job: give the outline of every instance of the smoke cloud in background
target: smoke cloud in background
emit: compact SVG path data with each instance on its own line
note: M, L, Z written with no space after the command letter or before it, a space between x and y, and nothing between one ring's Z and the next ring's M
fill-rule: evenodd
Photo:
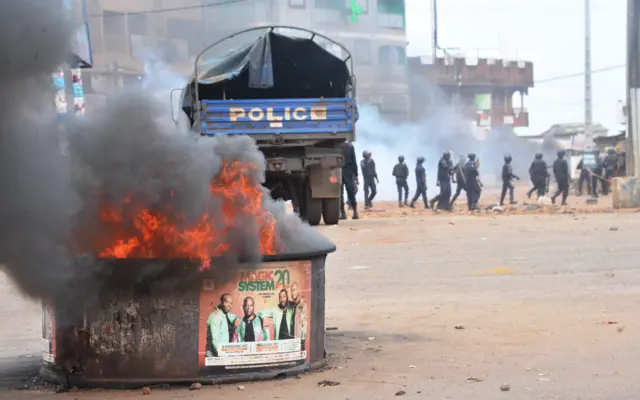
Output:
M485 186L491 186L493 182L499 182L505 154L512 154L514 173L524 181L529 181L528 169L535 153L541 152L549 163L556 157L557 144L553 138L546 138L542 144L536 144L516 136L509 128L493 129L482 138L476 136L475 121L469 121L461 113L445 100L445 96L440 88L422 79L410 78L409 87L419 88L420 97L412 97L411 102L422 104L430 111L421 122L399 124L386 121L376 108L365 104L360 106L360 118L357 124L357 133L355 145L358 158L364 150L371 151L380 180L377 199L382 200L397 200L395 181L391 174L399 155L404 155L410 170L409 184L411 193L415 187L414 169L417 157L424 156L426 160L428 195L433 196L439 191L435 184L436 180L437 163L445 150L452 150L452 162L457 163L460 156L473 152L479 157L481 177ZM361 201L364 197L363 190L359 190L358 195Z
M220 199L212 198L209 189L210 182L225 162L244 161L257 167L246 172L246 178L254 182L262 182L264 178L264 158L249 137L201 139L177 128L168 117L168 97L156 100L149 85L142 90L124 91L115 95L99 113L89 113L82 119L70 119L61 131L54 111L51 72L63 64L71 49L70 41L76 29L55 1L27 0L6 0L0 18L0 117L3 122L0 128L0 189L3 195L0 201L0 264L23 292L33 298L62 302L79 305L90 301L86 296L100 288L95 255L90 253L78 259L76 250L109 232L99 217L100 200L119 204L128 195L136 207L152 209L171 205L174 214L185 216L180 222L187 226L207 211L223 220ZM276 230L285 244L287 253L332 246L330 242L292 214L287 214L283 203L271 200L265 190L263 207L277 220ZM257 222L239 219L225 241L231 243L231 251L224 256L231 261L238 260L259 261ZM67 135L68 146L64 156L60 144L61 135Z

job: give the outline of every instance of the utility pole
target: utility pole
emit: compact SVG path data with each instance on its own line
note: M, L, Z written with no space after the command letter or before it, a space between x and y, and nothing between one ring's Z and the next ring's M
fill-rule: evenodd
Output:
M432 50L433 64L435 64L437 60L438 40L438 28L437 5L437 0L431 0L432 16Z
M592 126L593 126L592 111L592 85L591 81L592 77L591 58L591 32L590 9L590 0L586 0L584 5L585 23L585 57L584 104L585 143L584 144L586 150L592 150L594 145Z
M640 0L628 0L627 21L627 143L626 153L627 159L627 174L634 176L640 176L640 70L640 37L637 36L640 31Z

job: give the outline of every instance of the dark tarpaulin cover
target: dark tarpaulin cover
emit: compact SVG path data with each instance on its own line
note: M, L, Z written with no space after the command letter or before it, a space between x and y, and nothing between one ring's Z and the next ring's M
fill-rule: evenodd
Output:
M269 88L274 86L273 68L271 50L271 33L259 38L253 43L234 52L224 60L213 67L200 74L198 79L200 84L211 84L227 80L231 80L238 76L246 68L248 68L249 78L249 87L254 88Z
M345 98L350 87L350 71L345 61L329 52L311 39L299 38L268 32L253 42L219 58L202 61L198 66L198 100L239 99L325 98ZM193 118L192 109L194 81L191 81L183 93L182 109Z

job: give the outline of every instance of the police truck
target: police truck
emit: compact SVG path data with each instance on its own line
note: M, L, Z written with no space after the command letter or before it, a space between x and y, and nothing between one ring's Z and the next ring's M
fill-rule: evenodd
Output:
M291 26L268 26L249 29L230 35L205 48L196 58L194 76L182 90L180 107L187 117L192 130L203 136L234 135L250 135L266 158L266 186L271 192L272 197L291 201L296 212L311 225L318 225L323 220L326 225L338 225L340 213L341 168L345 161L339 146L343 141L355 141L355 126L358 118L352 56L343 45L317 32Z

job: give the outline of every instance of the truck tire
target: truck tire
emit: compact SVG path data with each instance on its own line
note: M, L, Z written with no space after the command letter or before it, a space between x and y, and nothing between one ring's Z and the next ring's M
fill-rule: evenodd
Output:
M322 200L323 204L322 214L325 225L338 225L340 218L340 208L339 199L333 198L326 198Z
M323 210L323 204L322 199L313 198L311 194L311 187L307 186L304 209L304 218L310 226L316 226L320 224L322 216Z

